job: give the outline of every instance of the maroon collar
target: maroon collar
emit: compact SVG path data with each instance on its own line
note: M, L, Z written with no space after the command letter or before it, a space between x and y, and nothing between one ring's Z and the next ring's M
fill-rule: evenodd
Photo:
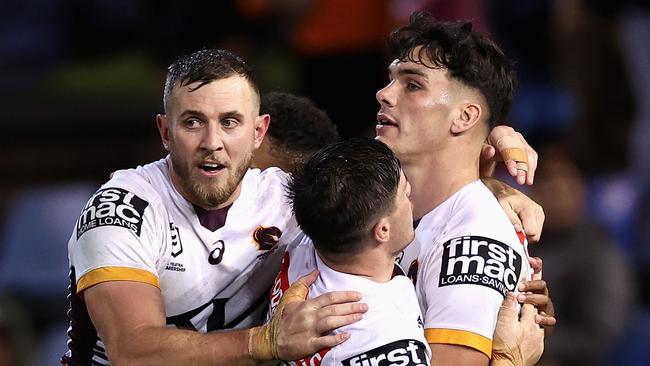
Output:
M202 226L214 232L218 229L224 226L227 218L228 211L232 206L232 204L225 207L219 209L211 210L206 210L193 204L196 213Z

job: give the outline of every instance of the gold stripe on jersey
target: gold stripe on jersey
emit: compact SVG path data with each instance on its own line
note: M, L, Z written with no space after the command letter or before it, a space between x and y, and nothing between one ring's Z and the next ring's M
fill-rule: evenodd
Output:
M158 277L150 272L145 270L133 268L113 266L111 267L103 267L92 270L82 276L77 282L77 294L92 286L103 282L112 281L128 281L141 282L153 285L160 288Z
M477 350L485 354L491 359L492 343L490 339L475 333L461 330L434 328L425 329L425 337L429 343L436 344L450 344L466 346Z

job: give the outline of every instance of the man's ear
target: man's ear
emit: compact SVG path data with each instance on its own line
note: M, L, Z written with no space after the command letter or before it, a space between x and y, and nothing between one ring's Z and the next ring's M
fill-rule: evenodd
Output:
M460 108L456 117L453 121L451 127L451 132L454 134L460 134L470 130L473 126L477 124L480 119L482 115L482 109L479 103L465 103Z
M390 239L390 225L386 217L382 217L373 227L373 235L376 241L380 243L387 243Z
M156 122L162 142L165 149L165 150L169 151L169 127L168 123L169 123L167 116L163 114L157 114L156 118Z
M268 114L263 114L255 118L255 149L259 148L263 141L269 126L272 117Z

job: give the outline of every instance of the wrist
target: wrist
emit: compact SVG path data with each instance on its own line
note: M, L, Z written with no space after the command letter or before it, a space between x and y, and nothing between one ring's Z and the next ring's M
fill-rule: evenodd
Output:
M257 363L269 362L277 359L277 355L274 351L272 345L273 344L268 326L267 325L251 328L248 332L248 353L250 358Z

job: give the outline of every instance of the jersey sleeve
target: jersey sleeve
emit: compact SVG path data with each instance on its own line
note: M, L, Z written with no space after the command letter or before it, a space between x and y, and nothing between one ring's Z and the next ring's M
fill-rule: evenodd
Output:
M159 283L157 266L160 261L161 248L164 242L164 224L155 217L156 196L144 188L132 185L117 185L110 182L92 196L82 211L72 234L69 244L70 263L76 272L77 294L100 282L121 280L143 282L159 287Z
M465 235L458 233L446 239L427 257L422 265L422 277L417 285L420 291L426 295L421 303L425 318L425 335L429 343L451 344L466 346L477 350L491 357L492 339L499 308L508 291L515 291L525 269L525 254L513 231L512 240L504 241L503 236L498 240L488 232L484 236L471 234L481 232L470 229L463 231Z

